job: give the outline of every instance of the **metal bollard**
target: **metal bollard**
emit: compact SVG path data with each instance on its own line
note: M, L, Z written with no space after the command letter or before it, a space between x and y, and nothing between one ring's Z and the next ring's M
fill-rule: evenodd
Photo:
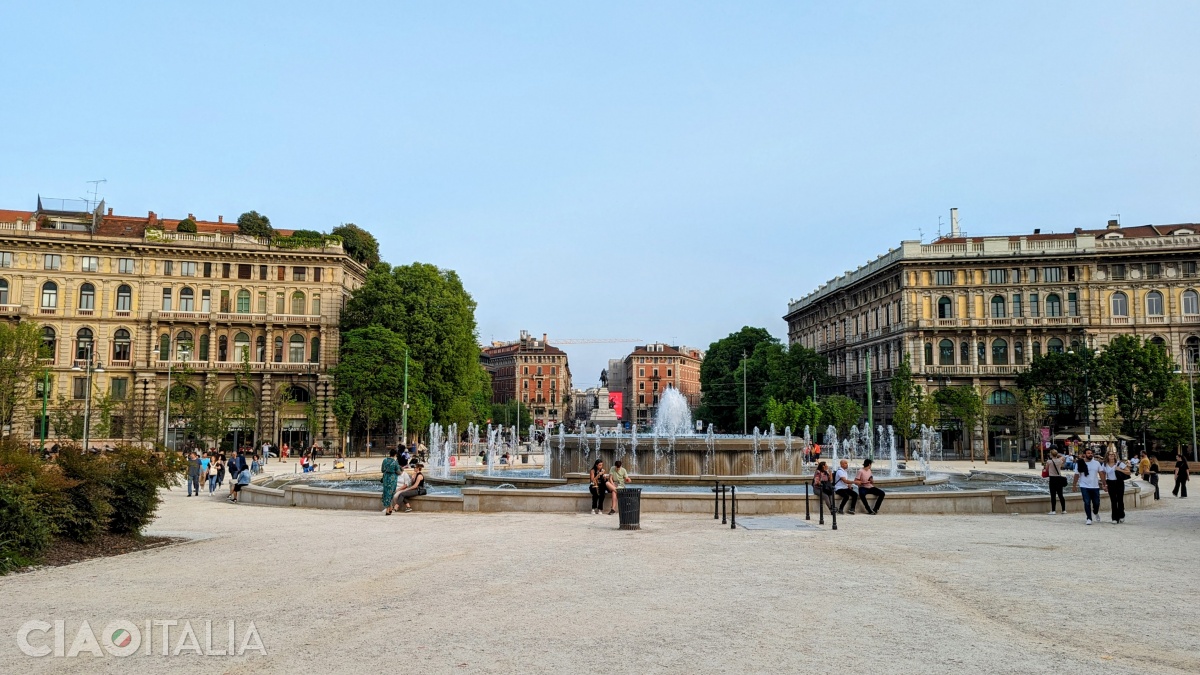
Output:
M720 482L716 481L714 484L714 520L719 519L719 498Z
M819 525L824 525L824 505L823 494L818 493L818 498L819 520Z
M737 509L736 496L736 484L731 487L731 512L730 525L731 529L736 529L736 513Z
M722 525L727 524L727 513L725 493L726 493L726 486L721 486L721 513L722 511L721 523Z
M832 530L838 530L836 517L837 513L836 504L833 506L831 506Z
M809 485L805 482L805 496L806 516L806 520L811 520L809 500Z

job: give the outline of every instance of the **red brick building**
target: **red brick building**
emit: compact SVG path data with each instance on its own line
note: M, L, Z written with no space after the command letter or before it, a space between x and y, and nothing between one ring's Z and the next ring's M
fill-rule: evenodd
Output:
M495 342L481 350L481 362L491 377L494 403L504 403L516 397L524 405L529 407L535 423L539 425L555 425L569 419L572 405L571 394L571 378L567 354L548 343L546 333L539 340L522 330L519 340L514 342Z
M661 343L654 343L638 347L624 359L625 382L621 387L624 393L624 420L641 425L653 424L655 412L662 392L669 388L675 388L685 397L693 410L699 406L701 397L700 368L704 355L700 350L684 346L674 346ZM616 389L616 382L609 385Z

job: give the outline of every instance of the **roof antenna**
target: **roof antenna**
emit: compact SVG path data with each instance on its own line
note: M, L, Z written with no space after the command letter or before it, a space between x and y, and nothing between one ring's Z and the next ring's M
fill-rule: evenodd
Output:
M940 215L938 218L938 238L940 239L942 235L942 218Z
M85 181L92 185L91 198L88 202L89 206L88 205L89 210L94 210L95 206L99 203L98 196L98 191L99 185L107 182L106 178L105 179Z
M1119 226L1120 224L1120 215L1121 214L1117 213L1115 214L1111 214L1111 217L1115 218Z

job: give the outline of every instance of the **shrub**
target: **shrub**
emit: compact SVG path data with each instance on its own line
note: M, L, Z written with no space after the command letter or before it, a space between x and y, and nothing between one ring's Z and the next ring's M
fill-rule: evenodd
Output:
M112 465L102 456L83 452L77 447L67 447L59 452L57 462L65 477L77 482L65 491L72 507L57 529L61 534L77 541L86 543L95 539L108 525L114 509L112 503L113 493L110 487L112 480Z
M161 498L158 493L158 488L168 488L179 484L182 471L186 468L186 462L179 453L158 454L135 446L122 446L105 458L112 466L110 489L112 493L111 502L113 509L107 528L115 534L139 534L153 519Z
M38 510L36 500L27 486L23 485L0 482L0 575L14 568L33 563L51 542L51 529L45 518Z
M176 227L176 231L182 233L197 233L197 226L194 220L190 218L186 218L180 221L179 221Z

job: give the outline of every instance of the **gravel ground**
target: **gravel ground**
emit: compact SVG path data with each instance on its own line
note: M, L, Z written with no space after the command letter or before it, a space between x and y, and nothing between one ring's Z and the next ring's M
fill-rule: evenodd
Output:
M1084 527L1082 516L887 516L839 518L840 530L733 530L702 517L651 515L640 532L618 531L615 516L544 514L381 514L240 506L205 497L187 499L179 489L167 493L161 516L148 534L192 537L189 543L0 578L0 673L209 672L258 673L415 671L424 673L663 672L771 673L831 671L893 673L1200 673L1195 565L1200 556L1200 501L1169 497L1153 508L1131 512L1125 524ZM14 638L24 621L65 619L68 650L85 618L98 635L110 620L189 619L204 646L203 621L213 619L219 649L228 620L236 620L238 642L252 620L268 654L161 656L160 631L154 630L153 655L32 658L21 653ZM52 646L51 633L30 641Z

